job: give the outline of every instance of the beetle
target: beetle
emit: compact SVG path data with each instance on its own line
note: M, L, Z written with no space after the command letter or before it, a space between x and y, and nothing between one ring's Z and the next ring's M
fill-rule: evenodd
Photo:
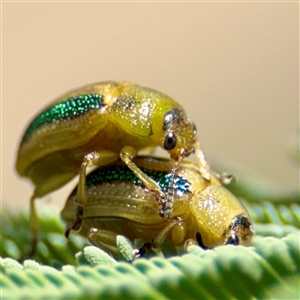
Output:
M116 235L123 235L133 242L137 239L142 239L146 243L136 252L137 256L143 255L147 248L152 247L158 252L165 239L177 246L182 246L188 241L195 241L203 248L212 248L222 244L248 245L254 232L249 214L237 198L225 188L217 177L212 176L210 182L204 179L197 164L186 161L182 162L178 168L173 183L173 216L169 219L162 219L157 214L157 203L155 194L148 191L140 179L122 162L118 161L108 166L98 168L87 176L86 184L87 202L83 207L77 203L77 186L73 191L67 201L60 217L67 223L66 237L73 230L77 230L82 235L87 237L91 243L117 256L118 250L116 244ZM138 157L133 161L146 175L157 182L163 193L167 192L170 183L173 164L172 160L150 157Z
M35 200L61 187L79 174L79 187L77 191L77 201L83 206L86 202L84 187L87 167L106 165L121 158L126 164L143 182L148 189L157 193L161 217L172 217L172 192L162 194L157 184L143 173L132 161L140 149L159 146L169 152L171 158L175 160L173 174L182 159L194 152L196 156L202 175L206 180L210 180L211 173L200 144L196 137L196 128L193 122L189 120L182 106L168 96L158 91L128 82L107 81L91 84L71 91L59 97L37 115L28 126L24 133L20 143L16 161L16 169L18 174L23 177L28 177L36 187L30 200L30 222L34 239L32 248L35 248L38 231L38 220L36 215Z

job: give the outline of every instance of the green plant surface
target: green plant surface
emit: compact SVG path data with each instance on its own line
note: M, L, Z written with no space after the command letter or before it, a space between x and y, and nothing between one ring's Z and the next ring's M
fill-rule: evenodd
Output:
M123 262L117 262L105 264L101 256L107 254L95 247L86 247L92 249L93 263L89 264L83 263L76 267L68 265L59 270L27 260L22 265L9 258L0 259L0 267L3 274L2 281L2 299L32 299L33 295L37 299L83 299L87 297L91 299L229 299L251 299L256 298L267 299L275 299L277 295L274 291L283 289L289 293L284 295L288 299L297 299L299 284L300 261L299 252L299 234L289 234L286 238L278 239L270 237L262 238L258 237L254 239L253 247L231 246L222 246L212 250L203 251L198 247L193 246L190 253L182 256L168 259L156 258L135 260L132 264ZM89 251L83 254L87 261L91 260ZM95 263L98 258L99 264Z
M125 262L131 258L132 247L123 236L118 237L119 249L123 251L124 260L117 261L101 250L88 244L86 239L73 233L69 240L64 237L65 226L59 218L59 211L42 204L38 206L40 225L40 237L36 255L33 260L17 261L29 251L31 242L28 213L24 212L12 213L2 209L1 214L2 229L0 254L1 284L0 290L1 299L300 299L299 291L300 281L300 202L298 193L283 195L259 191L246 187L252 180L250 176L248 179L229 187L240 198L252 217L256 234L250 247L236 246L221 246L211 250L204 250L195 246L188 247L188 254L166 258L154 257L137 259L132 262Z

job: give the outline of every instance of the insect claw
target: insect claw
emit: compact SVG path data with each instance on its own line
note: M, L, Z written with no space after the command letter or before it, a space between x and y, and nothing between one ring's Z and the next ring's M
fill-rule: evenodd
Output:
M73 228L67 228L64 235L65 235L66 238L69 238L70 232L72 229Z
M148 242L149 243L144 243L141 248L137 249L136 248L133 252L134 256L134 258L137 258L145 255L146 252L152 247L152 243Z
M133 260L140 257L141 255L139 249L134 249L132 253L133 255L133 259L131 260Z
M165 211L163 210L159 210L159 212L158 212L160 217L163 218L167 217L165 215Z
M222 184L224 185L228 185L233 183L236 182L236 177L232 174L228 174L225 172L224 172L219 175L220 178L219 178Z
M173 210L170 209L166 210L165 214L168 219L170 219L172 216L172 211Z

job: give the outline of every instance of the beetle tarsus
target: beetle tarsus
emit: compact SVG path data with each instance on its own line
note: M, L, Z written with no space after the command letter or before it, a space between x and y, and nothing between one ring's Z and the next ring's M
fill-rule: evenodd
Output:
M135 257L136 258L144 256L149 249L151 249L152 245L152 243L150 242L146 242L148 243L144 243L139 249L137 249L134 251Z
M235 175L226 173L227 172L222 172L219 179L223 185L228 185L233 183L236 182L236 178Z

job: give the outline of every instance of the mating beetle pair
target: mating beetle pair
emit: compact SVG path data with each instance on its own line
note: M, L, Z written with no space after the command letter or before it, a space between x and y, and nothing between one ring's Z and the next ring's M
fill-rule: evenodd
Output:
M40 113L29 125L24 134L19 149L16 164L16 169L20 176L28 177L35 184L35 189L30 201L31 215L31 227L34 237L33 250L36 243L38 231L38 222L35 209L35 199L43 196L59 188L79 174L79 182L76 199L80 207L85 207L89 201L86 196L86 170L88 166L104 166L116 161L120 158L126 165L142 182L147 189L154 194L158 202L159 216L170 218L172 214L172 209L174 194L173 186L176 170L183 158L195 153L197 160L197 164L201 177L210 182L212 175L200 145L196 138L196 127L188 118L183 108L171 98L157 91L126 82L102 82L79 88L61 96ZM159 184L140 169L133 160L140 149L159 146L167 151L174 160L169 186L166 193L162 192Z

